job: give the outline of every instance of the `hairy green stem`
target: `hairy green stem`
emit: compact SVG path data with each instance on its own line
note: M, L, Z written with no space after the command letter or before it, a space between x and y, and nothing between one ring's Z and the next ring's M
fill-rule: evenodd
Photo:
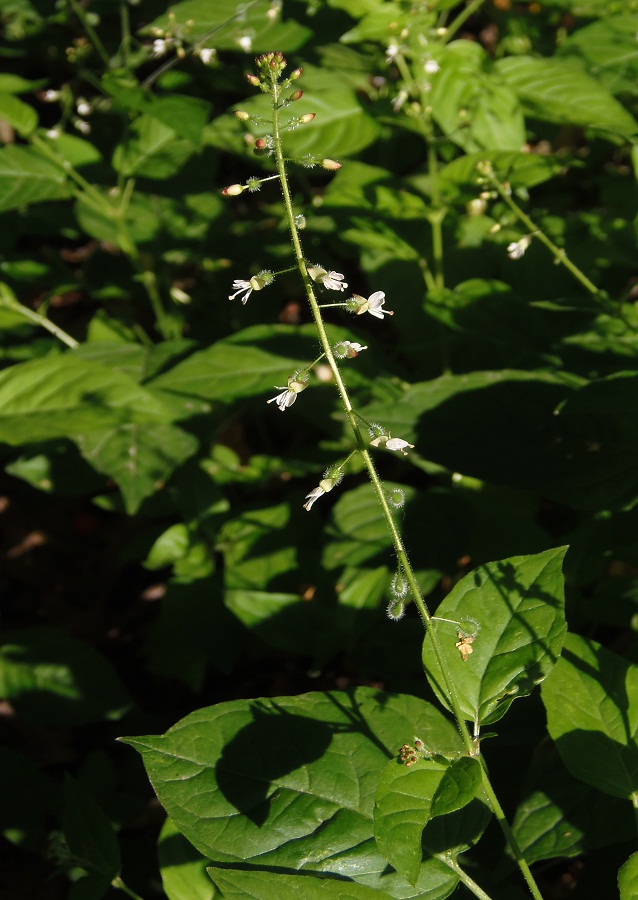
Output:
M289 229L298 266L302 277L322 348L330 367L357 445L382 508L384 517L391 535L398 561L405 573L413 599L426 629L430 626L432 617L424 600L388 502L386 494L363 436L356 412L353 407L329 341L318 302L315 295L312 281L308 273L302 246L295 220L294 210L288 180L281 138L279 85L273 83L273 133L275 154ZM468 754L474 754L476 749L464 719L452 680L449 676L444 656L434 627L430 632L434 653L444 678L445 687Z
M491 783L484 758L480 757L482 785L497 821L514 855L520 870L534 900L543 900L542 896L532 874L528 864L513 833Z
M288 225L295 255L322 348L331 370L357 445L380 504L393 542L398 562L404 573L414 601L422 619L425 629L429 631L433 651L443 677L444 685L457 725L468 755L479 756L484 789L496 818L510 846L534 900L543 900L527 863L508 823L490 782L486 764L478 752L477 743L471 736L460 705L454 684L448 670L442 647L437 635L432 616L425 602L388 502L385 491L363 436L360 425L331 347L307 267L295 218L282 144L280 116L280 86L274 78L270 87L273 100L273 141L275 157Z

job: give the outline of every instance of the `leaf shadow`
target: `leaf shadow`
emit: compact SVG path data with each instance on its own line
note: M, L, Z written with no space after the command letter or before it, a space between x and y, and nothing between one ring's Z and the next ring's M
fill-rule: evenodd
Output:
M323 721L289 712L273 699L255 701L249 704L252 721L238 731L224 747L215 768L216 779L219 789L229 803L258 827L264 825L270 820L273 803L278 802L273 787L281 787L283 791L306 793L312 791L308 773L303 771L305 766L317 761L325 754L335 734L359 732L376 745L390 760L394 754L374 734L361 713L354 691L345 692L346 702L327 692L323 695L347 719L347 723ZM295 784L277 785L294 772L299 772Z

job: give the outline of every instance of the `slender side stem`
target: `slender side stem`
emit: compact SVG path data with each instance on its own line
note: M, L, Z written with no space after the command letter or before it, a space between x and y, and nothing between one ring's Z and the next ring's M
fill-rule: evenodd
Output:
M79 346L79 342L73 338L49 319L21 304L18 300L1 298L0 305L12 310L37 325L43 328L56 337L69 348L73 349Z
M449 42L471 15L475 13L486 0L473 0L457 17L447 28L443 40L445 42Z
M101 40L92 25L86 13L77 0L70 0L70 3L75 13L80 20L85 31L92 43L96 51L101 58L106 67L110 67L111 60Z
M481 765L482 785L495 816L515 857L520 870L534 900L543 900L542 896L532 874L528 864L519 846L491 784L486 763L482 756L479 760Z
M31 143L41 152L56 165L82 190L86 197L91 199L96 208L107 214L113 214L113 209L104 196L74 168L69 161L60 156L54 148L37 134L31 135Z
M133 900L142 900L142 898L125 884L121 877L118 875L113 879L111 883L112 887L120 890L127 894Z
M520 221L528 228L529 232L548 248L558 263L564 266L579 282L585 289L595 297L599 297L601 293L594 283L570 260L564 249L560 248L538 228L532 220L513 199L507 189L495 176L489 165L480 170L486 177L502 199L515 214Z
M122 37L120 46L121 52L121 62L123 67L127 70L129 69L129 55L131 38L130 21L130 15L129 11L128 0L120 0L120 17Z
M443 854L436 854L437 858L446 864L449 868L453 870L463 884L480 900L491 900L490 895L485 892L465 871L459 864L455 858L449 857Z

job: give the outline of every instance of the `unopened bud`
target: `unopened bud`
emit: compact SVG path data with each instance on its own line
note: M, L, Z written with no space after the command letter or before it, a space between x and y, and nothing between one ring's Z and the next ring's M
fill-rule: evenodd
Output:
M252 74L248 73L246 76L247 81L252 85L256 87L259 86L260 82L259 78L256 76Z
M234 110L233 113L240 121L247 121L250 119L250 115L246 111L242 110Z
M303 70L302 67L299 67L293 71L290 76L289 79L291 81L297 80L301 75Z
M255 148L258 150L262 150L267 149L268 143L266 139L266 138L261 137L263 138L258 138L255 142Z
M328 170L332 170L334 171L339 170L343 165L337 161L328 158L324 158L321 162L322 167Z
M226 196L237 196L241 194L246 188L239 184L232 184L222 190L222 194Z
M300 117L299 122L301 124L309 124L316 117L316 113L306 113Z
M298 89L288 98L290 102L294 102L300 99L303 95L303 91L299 89Z

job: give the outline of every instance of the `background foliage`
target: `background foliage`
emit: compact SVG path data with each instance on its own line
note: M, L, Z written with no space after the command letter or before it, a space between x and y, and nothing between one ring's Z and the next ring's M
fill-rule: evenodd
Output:
M273 170L229 110L268 111L244 80L255 53L278 49L303 70L301 112L317 112L314 124L289 135L289 154L338 158L342 170L294 169L295 202L305 217L304 243L311 261L342 272L357 292L385 291L393 320L330 318L330 338L357 340L370 348L343 371L360 413L416 444L408 459L380 456L383 479L406 492L401 524L423 593L441 616L462 609L475 571L509 574L528 589L544 570L546 654L517 658L509 687L525 700L504 702L485 648L479 695L463 688L464 710L494 724L499 740L485 742L496 790L548 897L611 898L619 869L635 847L636 746L638 554L638 314L636 310L638 115L638 4L631 0L478 1L449 41L436 32L466 8L449 0L422 4L389 0L285 0L277 17L275 3L218 1L3 0L0 89L0 355L0 451L4 465L1 507L5 528L0 659L4 782L0 810L3 897L119 897L118 877L148 900L252 896L447 897L459 880L435 855L444 847L496 898L525 896L475 786L469 758L452 773L462 804L454 808L435 761L424 762L414 809L436 794L429 817L396 840L393 805L407 770L387 761L416 734L453 753L460 749L458 733L437 704L438 682L422 675L422 625L416 615L391 624L385 615L394 556L372 489L357 470L308 514L301 504L326 467L352 448L334 387L317 382L284 417L265 402L287 374L316 357L316 337L294 273L242 304L228 300L232 280L292 264L277 187L224 199L220 188ZM511 259L506 248L530 233L505 200L478 182L476 163L487 159L518 204L599 290L589 292L535 237L522 259ZM390 49L415 33L438 68L427 78L430 133ZM494 597L481 619L481 640L514 632ZM125 733L139 750L169 818L165 822L137 754L114 740ZM620 888L629 899L638 876L631 859L622 870ZM561 561L565 545L565 613L570 632L563 651ZM187 801L174 787L192 776L204 787ZM271 871L223 867L255 857ZM296 873L304 868L351 880L315 880ZM432 243L436 221L442 222L443 256ZM543 683L542 695L525 676L529 666ZM437 155L437 177L428 166L428 146ZM245 779L230 780L220 757ZM323 822L320 841L307 823ZM461 684L466 670L452 651ZM286 822L278 840L270 824Z

